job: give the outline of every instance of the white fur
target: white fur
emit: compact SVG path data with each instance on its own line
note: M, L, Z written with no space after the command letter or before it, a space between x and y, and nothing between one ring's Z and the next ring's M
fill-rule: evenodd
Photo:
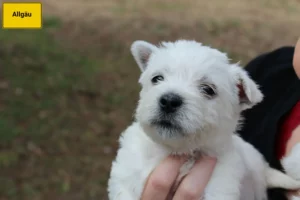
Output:
M136 200L140 199L145 183L150 173L163 159L172 154L189 154L192 160L198 159L202 155L207 155L217 157L218 161L210 181L205 190L204 199L209 200L266 200L266 190L267 186L291 188L300 188L300 183L294 180L278 171L271 169L257 150L234 134L239 124L241 110L250 108L261 101L263 97L257 86L244 70L236 64L230 64L226 55L215 49L204 46L194 41L180 40L175 42L164 42L158 47L143 41L134 41L131 51L142 72L139 82L142 86L140 97L136 112L136 121L123 132L120 138L120 148L112 165L108 188L109 200ZM166 116L161 113L158 102L161 96L171 92L176 94L183 98L183 104L175 114ZM203 87L208 85L215 89L216 95L212 97L205 94ZM184 176L193 164L193 160L183 166L178 179ZM170 120L172 128L161 126L154 123L155 120ZM162 75L164 79L155 84L151 83L152 77ZM253 196L245 195L251 192ZM243 96L239 95L242 90Z
M289 155L281 160L281 162L287 174L291 176L297 180L300 180L300 143L298 144L296 144L292 149L290 155Z
M282 159L281 162L287 174L292 177L300 181L300 143L297 143L292 149L291 153L287 156ZM300 197L298 197L294 196L289 199L293 200L300 200ZM300 196L300 192L299 191L299 196Z

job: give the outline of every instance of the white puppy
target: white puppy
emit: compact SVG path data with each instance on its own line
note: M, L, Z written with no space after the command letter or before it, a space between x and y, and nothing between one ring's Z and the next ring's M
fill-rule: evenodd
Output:
M250 185L255 193L250 200L266 200L266 187L280 187L288 189L296 189L300 187L300 183L292 179L288 176L268 166L259 152L235 134L241 118L240 113L244 110L250 108L262 100L263 96L256 85L242 68L235 64L230 64L226 55L217 50L202 45L194 41L180 40L175 42L163 42L159 47L143 41L137 41L132 44L132 53L142 72L139 82L142 86L139 103L136 112L136 121L123 132L120 139L120 147L112 167L108 186L109 200L136 200L140 199L146 180L153 169L165 158L171 154L188 154L191 158L181 169L177 182L189 171L195 159L202 155L207 155L217 157L217 163L211 179L205 190L204 199L209 200L245 200L250 199L243 193L242 180L252 180Z

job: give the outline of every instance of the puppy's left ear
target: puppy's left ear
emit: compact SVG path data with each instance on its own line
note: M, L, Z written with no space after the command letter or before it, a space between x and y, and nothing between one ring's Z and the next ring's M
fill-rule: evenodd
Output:
M252 107L263 100L263 95L258 86L249 76L246 71L239 66L237 65L233 65L231 69L233 74L234 80L236 84L237 92L239 100L240 106L241 104L241 109L244 110L248 109Z
M131 51L134 58L140 68L142 72L146 70L151 54L158 48L150 43L143 41L138 41L140 40L136 41L131 45Z

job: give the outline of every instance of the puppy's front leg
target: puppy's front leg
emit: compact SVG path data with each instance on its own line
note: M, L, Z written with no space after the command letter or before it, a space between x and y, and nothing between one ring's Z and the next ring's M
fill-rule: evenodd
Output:
M245 168L238 154L233 150L218 158L218 161L210 181L205 191L204 200L240 200L240 185L244 172Z

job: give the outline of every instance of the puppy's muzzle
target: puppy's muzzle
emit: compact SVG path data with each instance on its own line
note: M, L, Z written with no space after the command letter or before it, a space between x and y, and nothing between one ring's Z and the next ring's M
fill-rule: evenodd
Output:
M176 112L182 105L183 103L183 98L178 95L174 93L167 93L165 94L164 94L160 97L159 102L160 109L162 112L167 114Z

